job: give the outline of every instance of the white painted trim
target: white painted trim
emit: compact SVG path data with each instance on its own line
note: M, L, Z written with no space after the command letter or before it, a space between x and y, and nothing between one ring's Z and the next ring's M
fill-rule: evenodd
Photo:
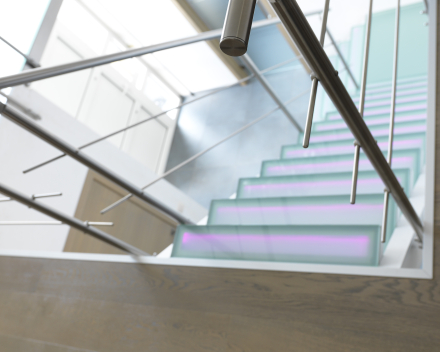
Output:
M395 277L423 279L428 279L432 278L423 270L419 269L385 268L381 267L316 264L289 263L257 261L221 260L182 258L162 258L157 256L141 257L134 257L126 255L93 254L81 253L14 251L0 251L0 256L66 260L91 261L121 263L135 263L149 265L163 265L218 268L231 269L251 270L274 271L297 272L353 275L366 276Z

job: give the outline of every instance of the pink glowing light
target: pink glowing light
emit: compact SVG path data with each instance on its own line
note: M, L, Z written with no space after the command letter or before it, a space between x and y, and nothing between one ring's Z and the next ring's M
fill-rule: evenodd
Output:
M369 236L365 235L352 235L348 236L338 235L311 235L289 234L285 235L275 234L268 235L248 234L201 234L185 232L182 237L181 250L200 252L216 253L257 254L268 254L310 256L353 257L367 257L370 253L371 240Z

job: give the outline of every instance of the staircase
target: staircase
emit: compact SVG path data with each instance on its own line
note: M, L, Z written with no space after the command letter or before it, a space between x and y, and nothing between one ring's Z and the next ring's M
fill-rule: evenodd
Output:
M386 241L383 245L379 242L382 219L384 185L365 155L361 152L356 205L349 204L353 163L354 138L337 111L328 111L322 120L314 122L309 149L302 148L302 135L300 135L297 144L284 146L279 159L263 161L259 178L240 178L235 199L212 200L206 226L179 226L176 233L171 257L262 261L377 266L399 220L400 212L390 196ZM408 196L425 166L425 149L427 81L425 76L398 81L392 168ZM391 82L368 85L364 118L385 157L387 153ZM357 104L359 93L355 92L353 99Z

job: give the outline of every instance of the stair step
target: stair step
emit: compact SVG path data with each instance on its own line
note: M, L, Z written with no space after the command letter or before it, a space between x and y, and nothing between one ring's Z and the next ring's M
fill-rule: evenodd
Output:
M260 198L271 197L282 197L332 195L349 195L351 191L352 175L352 170L345 172L309 175L297 175L249 178L243 178L239 180L236 197L238 199ZM382 181L374 170L370 171L360 171L358 175L357 194L366 194L379 193L383 191L385 187ZM410 182L410 170L407 168L392 168L402 187L410 192L412 188Z
M311 224L318 225L382 225L384 195L383 191L377 194L357 195L356 204L349 204L349 195L327 196L317 196L241 199L234 199L212 200L207 225L307 225ZM388 218L387 239L391 236L396 223L397 211L394 200L390 199Z
M321 156L315 157L269 160L263 162L260 175L264 177L271 176L293 175L306 174L329 173L338 172L351 171L353 167L353 155L345 155ZM409 178L412 186L420 170L420 163L421 151L417 149L403 149L394 151L392 162L393 168L409 168L411 173ZM374 170L371 164L363 152L360 156L359 166L359 170Z
M224 225L202 226L181 225L177 228L171 257L236 260L307 263L324 264L357 265L366 265L377 266L379 262L380 240L380 227L375 225L337 226L330 225L320 226L315 225L303 226L282 225L260 226L236 226Z
M417 114L425 112L426 114L427 103L421 103L417 104L413 104L406 106L396 106L395 112L396 114L403 113L409 114L407 113ZM364 118L372 118L382 116L382 115L389 116L390 112L390 108L380 108L376 109L366 110L364 113ZM343 120L339 112L333 112L326 115L326 120Z
M342 129L348 129L347 125L345 121L335 120L327 120L323 121L318 121L313 124L313 131L332 131ZM420 124L426 124L426 113L417 114L399 115L395 116L395 124L407 122L420 122ZM389 116L382 117L382 115L374 119L366 119L366 124L370 127L380 125L384 125L389 124L390 118Z
M396 91L396 96L397 98L417 95L425 95L425 97L427 93L427 89L426 87L422 87L422 88L411 89L407 90L402 90ZM374 94L372 93L367 95L365 100L366 102L378 100L386 100L390 101L391 97L391 93L389 92L387 93L380 93ZM356 104L360 100L359 96L354 96L356 97L352 97L353 100ZM391 87L390 90L391 92Z
M304 148L299 144L283 146L282 149L280 159L301 158L306 158L312 156L339 155L354 154L354 147L352 141L342 140L336 140L334 141L311 144L308 148ZM423 166L425 162L425 155L424 151L425 145L425 132L420 132L422 133L400 134L393 137L393 150L409 149L419 149L421 153L420 165ZM376 138L379 147L383 152L388 151L388 136L382 136ZM362 148L360 153L363 153Z
M338 129L340 130L328 131L316 131L311 134L310 141L310 145L317 143L346 140L351 143L354 141L354 137L351 132L347 129ZM395 124L394 133L395 136L400 135L408 135L416 133L426 133L426 124L418 121L411 121L409 122L403 122ZM381 124L381 125L370 126L370 131L375 138L383 137L389 135L389 124ZM299 143L302 143L302 137L303 136L299 135L298 140Z

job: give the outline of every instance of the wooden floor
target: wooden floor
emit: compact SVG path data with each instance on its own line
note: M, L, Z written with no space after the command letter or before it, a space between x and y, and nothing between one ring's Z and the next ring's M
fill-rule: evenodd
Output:
M440 351L440 210L440 176L436 178L436 234L434 280L421 280L298 273L285 273L222 269L177 267L0 257L0 351L42 351L46 352L83 351L189 351L277 351L346 351L353 352L390 351L433 352ZM437 155L436 169L440 175L440 151ZM440 146L437 137L437 151Z

